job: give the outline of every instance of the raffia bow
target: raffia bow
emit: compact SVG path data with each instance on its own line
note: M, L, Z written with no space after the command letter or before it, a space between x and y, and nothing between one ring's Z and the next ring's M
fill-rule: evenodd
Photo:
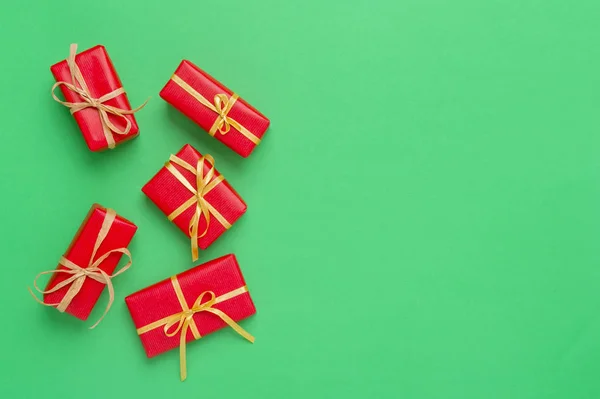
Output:
M181 381L185 380L187 376L186 355L186 341L188 328L192 333L196 340L202 338L193 317L196 313L208 312L217 316L236 332L250 342L254 344L255 338L245 330L225 313L218 309L212 307L216 304L222 302L242 294L249 291L246 285L218 297L211 291L204 291L197 298L191 308L188 306L177 277L173 275L171 282L181 306L182 311L137 329L138 336L162 326L166 336L173 337L180 333L180 373ZM210 298L204 303L205 297Z
M71 75L71 83L60 81L54 84L52 88L52 95L55 101L69 108L71 115L86 108L93 108L97 109L99 113L104 135L111 150L115 147L115 142L113 134L126 135L130 132L132 126L131 121L125 116L133 114L141 109L147 104L148 99L140 106L132 110L123 109L105 104L108 100L113 99L125 93L123 86L98 98L92 96L80 70L75 61L75 57L77 52L77 44L71 44L69 58L67 58L67 62ZM55 89L61 86L64 86L81 97L83 101L79 102L69 102L60 100L55 93ZM125 129L120 129L110 121L109 114L123 119L125 123Z
M173 75L171 80L178 85L189 94L206 107L217 114L217 118L208 132L211 136L215 135L217 131L224 135L228 133L232 127L234 128L255 144L259 144L261 139L252 133L234 119L227 115L233 107L239 96L234 93L229 97L225 94L216 94L213 99L212 103L205 97L187 83L177 75Z
M116 217L115 211L107 209L105 218L95 243L91 257L87 267L83 268L62 256L58 264L67 268L41 272L35 277L33 285L36 291L43 295L53 293L69 285L69 289L59 303L49 304L45 303L36 296L30 288L28 288L30 293L37 302L45 306L55 307L60 313L65 312L70 303L80 291L86 278L90 278L106 285L109 293L109 300L104 312L100 318L90 329L94 328L99 324L109 311L114 301L114 288L111 279L123 273L131 266L132 262L131 254L127 248L121 248L110 250L95 260L94 259L99 248L109 232L110 228ZM98 267L113 253L121 253L125 255L129 258L129 262L117 272L111 275L108 274L103 270ZM59 273L68 274L72 275L49 290L41 290L37 284L38 279L43 275Z
M192 197L167 216L171 222L189 208L195 205L195 211L189 223L189 234L191 242L192 257L194 261L198 259L198 240L206 235L209 229L211 214L222 225L227 229L231 227L230 223L205 199L205 195L215 188L216 186L224 180L222 175L215 176L216 172L214 165L215 162L213 157L209 155L205 155L198 160L195 167L191 165L175 155L171 155L169 161L164 165L174 176L180 182L191 192ZM196 188L172 165L176 164L192 173L195 177L196 183ZM202 214L206 222L206 227L202 232L198 231ZM210 166L208 172L204 175L204 164L205 160Z

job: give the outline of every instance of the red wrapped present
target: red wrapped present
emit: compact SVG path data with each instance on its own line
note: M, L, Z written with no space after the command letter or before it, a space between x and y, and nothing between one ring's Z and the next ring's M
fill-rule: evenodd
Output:
M175 223L191 240L192 256L194 261L198 259L198 248L205 249L234 224L236 220L244 214L247 208L246 204L236 192L214 167L214 159L209 155L203 156L190 145L185 145L176 155L172 155L166 164L141 190L167 215L169 220Z
M268 119L236 94L215 79L187 60L183 60L172 77L160 93L161 97L187 116L214 137L242 156L247 157L260 142L270 123Z
M138 127L133 113L144 107L146 103L139 107L132 110L125 91L110 59L104 47L99 45L77 54L77 45L72 43L69 58L51 66L51 71L57 82L52 89L53 99L69 108L80 128L90 150L95 151L114 148L117 144L138 136ZM61 88L65 101L60 100L54 92L57 87Z
M135 224L117 215L114 210L104 208L95 203L91 208L67 250L61 258L57 269L39 273L34 282L34 286L37 291L43 294L43 302L33 296L39 302L47 306L55 307L61 312L67 312L80 319L86 321L105 287L109 289L109 302L103 315L91 328L95 327L109 310L114 298L114 292L111 279L127 270L131 265L131 254L127 248L137 229ZM41 290L36 283L40 275L52 274L45 290ZM130 258L128 263L117 272L113 274L123 254Z
M235 256L231 254L216 259L160 282L126 297L126 302L148 358L180 346L181 374L182 382L186 377L186 360L185 351L186 343L228 326L253 343L255 338L235 323L257 313Z

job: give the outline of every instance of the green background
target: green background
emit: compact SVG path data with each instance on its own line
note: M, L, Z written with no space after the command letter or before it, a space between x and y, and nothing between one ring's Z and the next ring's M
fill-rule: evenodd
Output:
M418 398L600 398L600 250L600 145L598 107L600 100L600 4L597 0L563 1L400 0L324 1L72 1L4 2L0 8L1 72L1 255L0 398ZM238 257L259 312L241 324L258 338L252 346L231 331L221 331L188 346L188 381L179 383L178 350L147 360L123 300L124 296L192 266L187 239L141 194L140 187L186 142L216 158L217 166L248 203L248 214L201 256L204 261L233 251ZM37 272L54 268L92 202L108 205L140 226L133 243L134 267L115 281L117 296L113 309L98 328L36 304L25 290ZM70 42L78 42L81 50L100 43L106 46L134 106L151 96L150 104L137 114L141 136L109 153L90 153L67 109L52 101L50 65L67 57ZM160 99L158 93L183 57L192 61L235 90L273 120L263 142L247 160L238 157ZM104 295L92 316L98 317L108 296Z

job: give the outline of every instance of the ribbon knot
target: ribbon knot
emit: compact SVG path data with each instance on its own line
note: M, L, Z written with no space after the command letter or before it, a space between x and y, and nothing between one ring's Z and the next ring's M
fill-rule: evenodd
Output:
M219 117L216 122L216 128L221 134L225 135L230 131L231 127L231 121L228 116L228 112L230 111L237 99L237 95L234 94L233 96L229 98L224 94L218 94L214 96L214 104Z
M191 309L189 310L185 312L184 311L185 319L188 320L193 317L193 316L196 312L195 310L191 310Z
M188 232L191 241L192 257L194 261L198 259L198 240L206 235L209 229L212 214L227 230L231 225L204 197L220 183L225 180L222 175L217 175L214 165L215 162L213 157L209 155L202 156L196 163L195 167L172 154L165 166L175 177L179 181L192 193L192 197L171 213L167 218L172 221L186 210L195 205L195 211L189 223ZM195 177L195 188L172 164L176 164L192 173ZM207 225L201 233L199 225L203 215ZM204 174L204 168L205 160L210 166L208 171Z
M215 294L211 291L205 291L199 295L191 308L185 309L178 314L173 315L165 325L163 329L166 335L170 337L174 336L180 332L185 338L185 333L189 327L190 323L193 319L194 314L210 310L215 303ZM206 295L210 296L209 300L205 302L202 301ZM174 330L170 331L175 325L176 327Z
M115 211L107 208L106 215L97 238L87 267L83 268L63 256L59 261L59 265L63 266L67 269L57 269L40 273L35 277L33 285L36 291L43 295L52 293L58 291L64 287L69 286L68 290L59 303L49 304L45 303L36 296L30 288L28 288L30 293L37 302L45 306L50 306L55 307L61 313L65 312L75 296L79 293L86 278L91 278L107 286L109 293L109 300L104 312L98 321L89 328L92 329L98 325L109 311L114 301L114 288L111 279L125 272L132 264L131 254L127 248L119 248L108 251L94 261L94 259L100 246L108 234L110 228L116 217ZM108 274L103 270L98 267L113 253L121 253L129 258L129 262L117 272L111 275ZM72 275L49 290L41 290L37 284L38 279L43 275L48 274L57 274L60 273Z
M77 50L77 44L71 44L69 58L67 58L67 63L71 76L71 82L60 81L54 84L51 91L54 100L69 108L71 115L90 107L98 110L103 129L103 133L111 150L115 147L115 142L113 134L126 135L131 131L132 123L125 115L131 115L143 108L148 103L148 99L140 106L132 110L124 109L104 104L106 102L119 96L125 93L125 89L121 87L98 98L93 97L81 72L75 61ZM69 90L77 94L84 101L78 102L69 102L60 100L55 93L55 89L60 86L64 86ZM113 124L109 118L109 114L122 119L125 123L125 129L120 129Z

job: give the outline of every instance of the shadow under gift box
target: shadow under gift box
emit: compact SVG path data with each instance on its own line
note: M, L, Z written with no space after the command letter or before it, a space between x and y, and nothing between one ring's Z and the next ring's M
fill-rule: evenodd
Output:
M120 79L104 46L98 45L75 55L75 60L81 71L83 77L93 98L99 98L122 87ZM100 114L96 108L90 107L72 114L75 119L90 150L95 151L108 149L108 143L104 134ZM66 59L57 63L50 68L57 82L62 81L73 84L71 72ZM140 132L135 118L132 114L124 116L131 122L131 130L125 135L112 133L116 145L136 137ZM121 109L132 110L126 92L114 98L103 103ZM77 94L61 84L60 89L66 101L75 103L85 101ZM126 126L125 120L109 113L108 118L118 129L123 130Z
M84 268L88 265L100 230L106 215L106 208L94 203L86 216L64 256L72 262ZM91 278L85 278L81 289L68 306L66 312L82 320L87 320L95 305L98 301L106 285ZM137 226L123 217L117 215L106 237L100 246L96 254L96 259L111 250L128 246L137 230ZM121 258L122 253L113 253L98 266L110 276L116 268ZM70 286L70 284L52 293L44 294L44 304L58 304L66 294ZM46 291L72 276L65 273L57 273L49 280ZM63 265L57 268L67 270Z
M143 193L167 216L189 200L193 194L164 166L142 189ZM247 205L227 181L225 179L203 197L232 225L246 212ZM211 215L207 233L202 237L198 239L198 245L200 249L205 249L227 230L215 217ZM183 233L190 237L189 224L196 210L196 206L194 205L188 208L172 221ZM186 145L175 155L195 168L202 155L190 145ZM196 176L189 171L177 165L172 165L181 173L192 186L196 187ZM199 225L199 231L203 232L206 227L206 219L202 214ZM203 166L204 174L208 173L210 166L206 160ZM213 179L221 175L216 171Z
M206 131L209 132L216 120L221 117L214 111L208 108L196 99L172 78L160 92L160 96ZM224 94L230 99L233 92L211 76L189 61L183 60L174 74L211 103L215 102L215 95ZM240 97L235 102L227 116L235 120L260 140L268 128L271 121ZM218 131L214 134L215 138L243 157L248 157L257 145L231 125L230 130L224 134Z
M217 297L246 286L245 281L234 254L230 254L195 267L176 276L187 305L190 309L199 296L206 291L212 291ZM182 306L173 287L171 278L162 281L128 296L125 300L136 328L140 329L166 317L182 312ZM162 325L138 335L148 357L152 357L180 346L180 337L179 333L169 337L165 333ZM232 319L237 322L257 313L249 292L245 292L212 306L228 315ZM228 326L221 318L210 312L204 311L193 314L193 320L200 335L204 336ZM188 329L186 335L186 343L195 340L192 330Z

